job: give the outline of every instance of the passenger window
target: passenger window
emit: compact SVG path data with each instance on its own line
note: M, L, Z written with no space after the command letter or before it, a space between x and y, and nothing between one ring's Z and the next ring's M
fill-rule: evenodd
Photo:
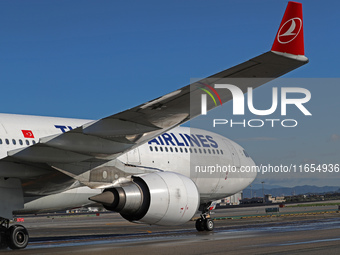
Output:
M196 147L194 150L195 153L197 153Z
M13 139L12 140L13 145L16 145L16 141L17 140Z
M0 144L2 144L2 139L0 139Z
M149 147L150 151L154 151L153 150L152 146Z
M173 152L173 148L171 147L170 146L170 151Z
M183 151L183 149L181 147L180 150L181 154Z
M156 146L155 149L156 153L158 150L158 148Z
M199 153L202 153L201 149L199 149Z
M6 144L9 145L9 140L7 139L5 139Z
M160 151L164 152L163 151L163 148L161 147L160 146Z
M223 150L221 150L221 154L223 154Z
M29 145L29 141L27 139L26 141L26 145Z
M208 153L211 154L210 148L209 150L208 148Z
M178 150L176 146L175 148L175 152L178 152Z
M23 142L20 138L19 140L19 144L22 145L23 145Z
M203 150L204 154L206 154L206 150L204 148Z
M212 150L213 154L215 154L215 150L213 148Z
M168 152L168 148L166 147L165 146L165 151Z
M187 148L184 149L186 153L188 152Z
M33 139L32 142L33 145L36 144L36 143Z

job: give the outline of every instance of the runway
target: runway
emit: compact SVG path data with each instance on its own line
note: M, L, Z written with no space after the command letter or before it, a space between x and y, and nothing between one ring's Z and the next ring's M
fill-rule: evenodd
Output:
M215 230L211 232L197 232L194 228L194 221L189 222L184 225L166 227L142 225L127 222L115 213L97 215L93 214L63 217L59 216L27 217L24 223L30 234L30 242L26 250L14 251L6 250L0 252L12 254L137 254L272 254L318 254L322 252L329 254L340 254L340 214L332 210L336 207L322 208L324 213L318 213L321 208L285 208L291 213L283 217L262 217L255 213L263 213L265 207L240 208L220 209L212 216L225 219L215 221ZM299 211L299 214L292 214L292 210ZM246 217L237 217L241 214Z

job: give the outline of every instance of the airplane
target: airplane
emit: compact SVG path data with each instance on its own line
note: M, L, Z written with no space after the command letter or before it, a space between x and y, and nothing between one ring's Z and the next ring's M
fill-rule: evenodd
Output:
M289 2L271 50L247 61L165 95L132 108L98 120L73 119L9 114L0 114L0 244L0 248L23 249L28 245L29 237L27 229L21 225L10 225L13 214L47 212L78 207L94 203L102 204L106 209L120 213L122 217L131 222L160 225L173 225L182 224L190 220L199 209L201 213L195 224L197 231L213 231L214 223L209 215L217 200L239 192L251 184L256 177L256 172L210 171L208 176L205 166L232 166L238 169L242 166L255 166L254 161L240 145L218 134L203 130L179 126L201 114L201 83L211 88L226 78L268 78L250 85L254 88L259 87L267 81L279 77L309 62L304 53L304 46L302 16L302 3ZM232 99L231 92L219 91L220 101L224 103ZM234 84L245 92L249 84L238 84L236 79ZM214 109L216 105L209 101L206 106L208 111Z

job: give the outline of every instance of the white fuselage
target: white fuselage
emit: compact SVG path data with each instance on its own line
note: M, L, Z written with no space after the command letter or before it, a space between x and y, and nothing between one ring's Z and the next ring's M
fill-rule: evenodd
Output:
M185 127L177 127L122 155L116 159L127 165L132 165L141 169L149 169L155 171L168 171L185 175L194 181L200 194L201 203L216 200L234 194L248 186L256 178L256 172L239 172L241 166L255 166L254 162L247 154L241 146L223 136L203 130ZM82 186L78 182L54 169L47 170L34 165L21 167L16 164L15 167L2 161L0 165L0 177L6 177L21 178L26 201L25 210L31 211L54 210L81 206L89 203L88 197L101 192L100 188L95 190ZM9 152L21 149L39 142L40 138L63 133L89 122L92 120L71 119L7 114L0 114L0 158L6 158Z

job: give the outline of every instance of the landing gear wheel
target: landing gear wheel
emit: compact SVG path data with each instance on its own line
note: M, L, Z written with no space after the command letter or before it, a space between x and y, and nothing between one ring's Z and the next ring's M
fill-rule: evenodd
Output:
M205 219L204 224L204 229L207 231L213 231L214 227L214 221L210 219Z
M8 247L7 236L6 237L7 229L7 228L3 226L0 226L0 250L5 249Z
M215 203L211 202L203 204L201 204L199 208L200 211L202 211L202 214L200 215L200 219L196 220L196 229L199 231L213 231L214 229L214 221L212 220L210 215L212 210L215 208Z
M204 231L205 229L204 224L204 220L201 218L200 218L196 220L195 226L197 231Z
M22 249L26 247L28 243L29 237L28 233L26 229L26 228L21 225L13 225L7 230L8 246L12 249Z

